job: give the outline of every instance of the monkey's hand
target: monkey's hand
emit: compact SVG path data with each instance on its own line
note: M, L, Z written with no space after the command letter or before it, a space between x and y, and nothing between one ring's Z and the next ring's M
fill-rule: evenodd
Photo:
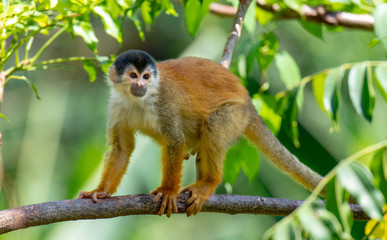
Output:
M111 197L111 194L107 192L102 192L95 190L94 191L86 192L80 192L78 199L86 199L91 198L95 204L96 203L98 202L98 199L104 198Z
M216 186L212 186L207 183L201 182L195 182L197 183L188 186L182 189L180 193L190 192L191 196L187 202L187 208L186 213L188 217L192 215L196 215L201 209L203 205L208 199L214 191Z
M167 217L170 217L172 213L176 213L178 212L177 203L176 203L178 191L170 188L164 187L161 186L151 192L152 195L156 195L154 196L153 203L159 202L160 198L162 199L161 203L160 208L157 214L160 216L165 213Z

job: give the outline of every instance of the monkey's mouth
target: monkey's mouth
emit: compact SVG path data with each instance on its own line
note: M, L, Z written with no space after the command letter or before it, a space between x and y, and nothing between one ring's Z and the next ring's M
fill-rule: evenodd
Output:
M146 92L147 92L147 88L146 86L140 87L134 85L134 86L132 85L130 89L130 91L132 95L137 97L141 97L145 96Z

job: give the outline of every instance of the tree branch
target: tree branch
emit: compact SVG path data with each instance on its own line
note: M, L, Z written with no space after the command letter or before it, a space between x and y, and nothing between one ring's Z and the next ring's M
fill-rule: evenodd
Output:
M302 15L296 11L289 9L283 9L277 4L268 4L263 0L256 0L257 6L262 9L276 14L278 19L286 20L287 19L304 19L308 21L319 23L323 23L334 26L340 26L348 28L360 29L369 31L373 31L374 27L374 19L372 15L366 14L356 14L345 12L337 12L327 11L324 6L320 6L312 7L304 4L302 7ZM232 6L228 6L216 3L211 3L210 7L210 11L215 14L225 17L232 17L236 14L237 10Z
M232 56L237 42L241 34L243 21L245 15L248 8L252 1L253 0L240 0L239 3L238 9L236 12L232 29L226 42L226 43L222 57L220 63L222 65L226 68L228 69L231 62ZM210 7L211 9L211 4Z
M81 199L57 201L31 205L0 211L0 234L20 229L59 222L74 220L91 219L99 219L110 218L129 215L156 215L161 200L157 203L152 202L154 195L139 194L139 195L118 196L104 199L100 199L98 203L93 203L91 199ZM303 203L303 201L284 199L269 198L254 196L228 195L212 195L202 208L201 212L213 212L229 214L254 214L284 216L288 215ZM351 208L354 214L354 219L359 220L365 220L370 219L358 205L352 204ZM178 213L186 213L186 202L189 198L189 194L180 194L178 200Z

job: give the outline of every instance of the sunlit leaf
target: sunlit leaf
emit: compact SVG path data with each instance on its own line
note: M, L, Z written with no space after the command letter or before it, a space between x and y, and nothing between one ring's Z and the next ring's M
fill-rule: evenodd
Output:
M330 116L332 118L336 121L337 121L337 112L339 104L339 90L341 85L341 81L343 76L345 72L344 68L340 67L338 67L330 70L326 77L324 85L324 89L323 100L324 108L326 111Z
M376 76L375 81L379 91L385 100L386 102L387 100L387 66L385 65L380 65L375 68L375 72Z
M256 7L256 14L255 12L256 18L261 25L264 26L268 24L269 22L275 18L275 16L272 12L266 11L258 7Z
M38 12L32 17L35 22L39 24L38 25L41 27L44 27L48 25L50 20L48 16L42 13Z
M94 62L92 62L88 60L83 60L85 61L82 61L84 69L85 69L89 76L89 80L90 82L94 82L96 80L97 72L96 68L93 63Z
M340 182L352 196L354 196L358 203L371 218L378 219L382 219L382 207L384 203L384 198L380 191L374 187L371 172L365 167L361 164L357 162L354 162L348 165L344 165L339 168L337 176Z
M142 26L141 21L140 21L135 13L131 11L128 11L127 15L133 22L134 23L137 30L139 34L139 36L142 41L145 41L145 35L142 29Z
M0 113L0 117L3 118L9 122L9 120L4 114Z
M106 32L107 33L113 37L120 43L122 42L122 37L121 24L120 24L114 20L107 10L104 7L100 6L96 6L93 10L100 16L104 23L104 27Z
M190 35L194 36L197 32L199 28L201 22L206 14L208 13L209 9L209 5L211 1L212 0L201 0L203 1L195 0L189 0L185 6L185 17L187 30Z
M86 44L92 51L97 52L97 48L98 40L95 35L94 31L90 22L84 21L77 21L73 26L73 30L75 34L81 37L82 37Z
M258 63L259 69L261 72L267 69L271 63L279 47L279 44L276 35L272 32L265 34L262 35L262 38L258 45L256 56L257 61Z
M275 110L277 108L275 98L271 95L261 95L257 94L255 95L254 95L252 100L254 105L260 116L261 116L265 123L272 132L273 132L275 136L279 131L281 127L281 124L282 120L281 116L276 113ZM259 108L257 108L257 105L259 105Z
M178 15L178 14L175 10L173 5L170 0L162 0L161 2L163 10L164 10L166 14L171 15L177 17Z
M290 54L285 51L284 51L280 53L277 53L275 57L277 69L278 69L282 82L284 83L287 89L289 89L300 83L301 79L301 76L299 68L295 61L291 56Z
M284 0L284 3L290 8L298 12L301 12L301 8L303 1L301 0Z
M364 118L371 122L372 116L375 103L375 92L372 83L373 75L370 67L368 67L364 64L355 64L351 69L349 73L348 80L349 94L354 107L358 114L364 116Z

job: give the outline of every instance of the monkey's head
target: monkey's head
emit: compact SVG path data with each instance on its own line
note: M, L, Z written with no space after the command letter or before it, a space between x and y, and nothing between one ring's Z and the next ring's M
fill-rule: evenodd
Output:
M137 50L128 50L117 57L112 65L109 70L109 78L113 83L114 87L124 91L124 94L130 94L136 97L141 97L145 96L150 86L156 86L158 83L158 74L156 65L154 61L150 55L143 51Z

